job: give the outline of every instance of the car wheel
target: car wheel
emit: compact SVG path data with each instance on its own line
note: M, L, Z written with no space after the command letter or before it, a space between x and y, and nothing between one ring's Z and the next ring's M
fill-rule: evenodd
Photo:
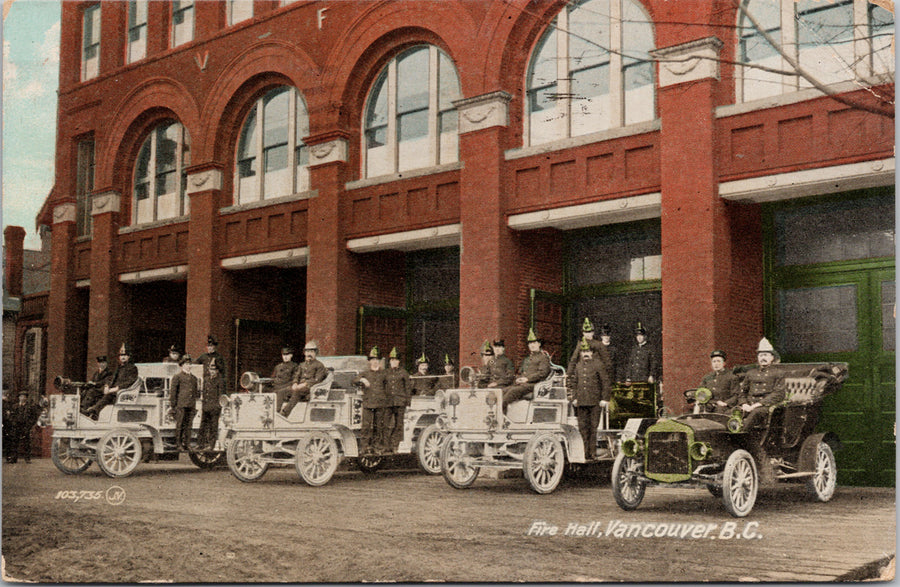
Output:
M642 479L642 463L640 459L635 457L629 457L621 452L617 455L612 468L611 483L614 498L618 506L625 511L630 511L636 509L642 501L645 493L646 484Z
M89 468L92 462L90 458L81 456L77 456L72 448L72 439L66 438L53 438L51 446L51 458L53 463L62 473L70 475L82 473Z
M299 441L295 457L295 463L296 469L301 478L310 486L321 486L328 483L337 469L341 457L337 445L331 436L323 432L315 432L304 437Z
M420 435L417 442L417 454L419 465L426 473L434 475L441 473L441 449L444 438L444 434L436 424L432 424L425 428Z
M565 467L565 454L563 446L559 439L554 434L544 433L535 436L530 439L526 446L523 463L525 475L532 490L540 494L547 494L553 492L561 480Z
M467 443L454 437L446 439L441 450L441 471L448 484L457 489L464 489L470 487L479 475L480 468L471 465L471 458L467 453Z
M250 440L233 440L229 444L226 451L226 460L229 468L234 476L244 482L252 482L261 478L267 470L269 464L261 460L263 452L262 441Z
M226 456L224 452L220 451L203 450L201 451L190 451L188 455L192 463L196 466L202 469L212 469L217 467L225 462Z
M722 485L722 501L727 511L734 517L744 517L748 515L754 506L758 490L759 480L756 465L751 455L746 450L736 450L729 457L724 467Z
M357 458L357 465L362 472L366 474L371 474L377 472L383 465L385 460L383 455L362 455Z
M835 490L837 473L835 457L831 448L826 442L819 441L817 445L815 463L815 471L812 477L807 480L807 489L809 494L819 501L826 502L832 498Z
M97 449L97 462L102 471L110 477L125 477L130 475L141 461L143 451L140 441L134 433L128 430L120 429L108 432L100 439Z

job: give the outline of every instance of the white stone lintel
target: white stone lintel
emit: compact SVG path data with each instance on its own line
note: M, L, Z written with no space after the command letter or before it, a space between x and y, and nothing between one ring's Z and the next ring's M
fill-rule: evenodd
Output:
M661 192L647 194L639 195L537 211L510 215L508 219L508 226L514 230L529 230L543 228L554 228L566 230L634 221L661 217Z
M108 191L93 195L91 199L91 215L94 216L111 212L116 213L120 211L121 205L121 197L119 193L114 191Z
M223 172L219 169L205 169L203 170L194 172L189 174L187 178L187 183L186 194L189 195L203 191L214 190L221 190L223 183Z
M710 78L719 80L719 53L723 45L722 41L716 37L707 37L682 44L650 51L651 55L659 61L659 87L665 87L676 84Z
M508 126L508 105L511 99L511 95L505 91L499 90L487 94L453 101L453 105L457 108L459 115L459 135L496 126Z
M167 267L133 272L123 273L119 275L119 281L123 283L140 283L156 281L179 280L186 278L188 271L188 265L178 265Z
M399 250L406 251L455 246L460 245L461 223L421 229L385 234L368 237L349 239L347 245L348 250L357 253L366 253L387 250Z
M728 200L755 203L767 202L862 189L894 185L895 175L895 158L891 158L756 177L720 183L719 188L720 197Z
M266 266L285 267L299 267L308 265L309 255L309 247L298 247L300 248L287 249L262 253L236 256L222 259L221 263L222 269L235 270L249 269Z
M64 203L58 205L53 208L53 223L75 222L76 218L76 207L74 203Z
M309 163L309 167L336 162L345 162L348 160L349 144L347 139L343 138L336 138L331 140L309 146L310 158Z

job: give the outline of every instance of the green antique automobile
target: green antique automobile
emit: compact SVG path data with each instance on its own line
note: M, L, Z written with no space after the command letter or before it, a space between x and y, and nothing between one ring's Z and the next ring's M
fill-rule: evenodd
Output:
M810 494L819 501L830 501L835 489L837 473L833 450L841 447L836 434L816 431L822 400L825 396L839 390L847 375L847 363L798 363L773 365L770 370L784 388L785 400L771 407L763 427L747 430L738 407L733 413L721 414L702 410L671 418L633 418L628 421L622 434L622 445L612 470L612 489L616 503L624 510L633 510L639 506L648 486L706 487L714 496L720 497L726 510L734 517L747 516L754 506L761 478L769 483L804 482ZM697 389L694 394L697 404L705 404L710 398L709 390Z

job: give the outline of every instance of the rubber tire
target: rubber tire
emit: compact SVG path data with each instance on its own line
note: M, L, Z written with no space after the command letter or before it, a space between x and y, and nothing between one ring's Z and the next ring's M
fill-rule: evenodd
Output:
M425 428L419 436L416 449L419 465L427 474L436 475L441 473L441 450L445 435L435 423Z
M108 476L114 478L121 478L131 475L142 459L143 452L141 442L133 432L125 429L115 429L106 433L98 443L96 460L101 470Z
M87 470L92 465L92 459L81 457L73 457L69 456L69 447L72 439L68 438L53 438L51 445L51 459L55 466L63 473L69 475L79 474ZM65 442L66 449L60 447Z
M188 455L192 463L199 468L210 470L225 464L226 460L226 455L224 451L189 451Z
M226 452L226 461L229 468L233 475L242 482L254 482L261 478L266 472L268 468L268 463L258 461L258 456L262 454L262 450L254 451L252 455L248 456L247 446L253 446L254 443L261 443L262 441L249 440L243 439L233 439L228 445ZM239 448L244 451L239 453Z
M822 502L828 502L833 496L837 482L837 471L835 458L831 447L825 442L819 441L816 449L815 474L806 481L807 490L808 494L816 500Z
M726 462L723 472L722 489L722 499L724 507L733 517L745 517L751 512L758 493L759 483L759 476L755 462L750 453L739 448L731 454Z
M634 475L639 474L642 463L640 459L635 457L628 457L620 451L613 465L611 476L611 485L615 501L620 508L626 511L633 511L639 506L645 496L646 483L641 480L634 479Z
M294 459L297 472L308 485L316 487L324 485L328 483L338 468L341 458L337 445L333 438L325 432L313 432L300 439Z
M448 484L457 489L465 489L471 486L477 478L480 472L480 468L461 463L458 446L459 441L452 437L448 437L443 444L441 451L441 471ZM456 474L462 471L462 475Z
M555 435L548 433L539 433L531 438L526 445L523 463L524 474L532 490L539 494L548 494L554 491L561 481L565 468L566 459L563 445Z

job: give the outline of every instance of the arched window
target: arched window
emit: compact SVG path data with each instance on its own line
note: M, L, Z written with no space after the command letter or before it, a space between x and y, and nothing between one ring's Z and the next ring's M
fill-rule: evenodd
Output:
M140 149L135 166L133 189L134 199L133 222L138 224L182 216L189 213L189 203L184 196L186 183L186 169L190 164L190 140L187 132L181 124L173 120L167 120L156 126L145 140Z
M365 177L371 177L458 161L458 114L452 103L460 97L459 81L452 61L443 51L433 46L417 46L405 51L390 61L377 78L368 95L364 121L363 170Z
M631 0L583 0L571 2L553 21L535 47L527 76L527 92L526 143L533 145L655 119L654 67L648 52L655 47L652 23L642 7Z
M302 139L309 135L308 112L302 96L293 88L282 86L268 92L254 104L246 118L237 144L235 175L235 203L240 204L285 196L309 190L308 149Z
M812 87L810 81L794 74L789 60L794 60L817 81L825 85L853 80L877 84L878 76L894 70L891 43L894 27L893 13L867 0L836 0L829 2L810 0L744 0L738 19L738 58L745 66L739 67L738 102L744 102L778 95Z

